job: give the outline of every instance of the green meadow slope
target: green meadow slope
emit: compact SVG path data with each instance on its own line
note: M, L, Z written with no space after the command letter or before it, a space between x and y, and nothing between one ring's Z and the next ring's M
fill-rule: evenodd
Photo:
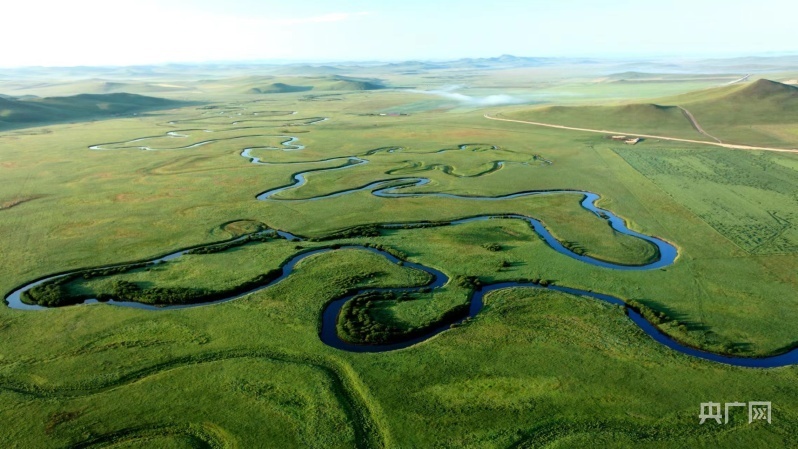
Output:
M353 78L335 75L337 76L303 77L284 77L278 78L268 77L268 80L273 82L263 83L264 79L259 77L248 80L242 80L247 87L243 93L254 94L288 93L308 91L312 90L317 91L363 91L383 89L385 86L376 80L370 79Z
M674 97L670 102L683 106L693 114L707 132L729 143L768 145L798 145L798 87L764 79L742 85L737 85Z
M186 103L165 99L125 93L114 93L110 94L82 94L73 96L23 99L5 97L0 99L0 129L18 128L48 123L109 117L152 110L172 108L184 105Z
M508 118L569 126L629 133L651 134L686 139L714 141L713 137L725 143L782 147L790 147L798 144L798 87L763 79L751 83L713 88L661 99L654 103L607 106L556 106L517 111L504 114ZM709 136L699 132L682 108L692 114L698 124Z
M278 93L287 93L308 91L314 88L311 86L304 86L292 85L278 82L269 84L262 87L254 87L250 89L247 93L261 94Z
M347 79L339 79L332 82L327 86L327 90L354 90L358 91L365 90L377 90L385 87L380 84L370 81Z
M669 136L688 139L701 140L709 139L695 130L688 119L677 106L664 106L656 104L629 104L616 106L554 106L504 114L506 117L519 120L532 121L575 127L643 134L653 134L658 133Z
M65 79L32 77L2 79L0 90L9 97L23 98L32 96L44 98L72 96L80 94L104 94L121 93L154 96L161 96L165 94L174 94L199 93L203 84L193 79L172 79L164 80L156 79L145 81L132 78L95 78L83 79L70 77Z

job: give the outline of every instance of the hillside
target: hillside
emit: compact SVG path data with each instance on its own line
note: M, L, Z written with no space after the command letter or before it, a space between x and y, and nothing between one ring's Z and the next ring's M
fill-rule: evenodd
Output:
M0 129L17 128L49 123L105 118L138 112L179 107L187 103L158 98L125 93L114 93L112 94L82 94L73 96L23 99L7 97L0 97Z
M340 79L329 84L325 90L334 90L336 91L341 90L352 91L375 90L384 88L384 86L375 82L369 81L349 79Z
M311 86L305 86L291 85L283 83L272 83L262 87L254 87L249 89L247 93L260 94L283 93L287 93L308 91L314 88Z
M615 73L606 77L606 82L617 83L681 83L693 81L702 81L715 82L719 84L725 84L740 79L744 74L699 74L669 73L656 73L633 71L626 71L628 72Z
M785 112L785 106L777 103L794 101L798 96L798 87L765 79L760 79L752 82L731 85L691 92L657 100L663 104L676 104L694 107L708 107L712 106L717 108L729 106L737 106L751 102L757 103L749 106L764 106L775 107L773 113Z
M631 133L650 134L697 140L712 140L697 132L680 107L689 111L704 131L726 143L781 147L798 145L798 87L763 79L754 82L708 89L656 100L656 104L632 104L616 106L599 106L547 107L513 112L505 114L508 118L568 126Z
M798 144L798 87L763 79L751 83L723 87L666 99L668 103L681 105L692 113L707 132L729 143L737 143L778 146Z
M360 78L355 78L333 75L335 76L307 77L282 77L281 81L277 81L272 77L268 77L269 84L262 84L266 79L257 80L253 78L249 78L248 87L243 93L256 94L266 94L300 92L309 91L355 91L376 90L386 88L379 80Z
M282 66L273 71L274 74L281 75L316 75L320 76L327 75L338 75L344 73L344 68L326 65L319 66L304 64L299 64L297 65L290 65Z
M617 131L627 133L651 134L698 140L707 140L706 136L701 135L694 129L689 121L678 107L653 104L629 104L617 106L554 106L521 111L505 114L508 118L592 129Z
M80 94L95 94L128 93L143 95L159 95L165 93L185 93L198 91L193 82L182 81L170 82L153 82L142 80L110 80L94 78L90 79L52 80L21 80L4 83L0 88L6 93L16 97L28 95L35 95L41 97L51 97L70 96Z

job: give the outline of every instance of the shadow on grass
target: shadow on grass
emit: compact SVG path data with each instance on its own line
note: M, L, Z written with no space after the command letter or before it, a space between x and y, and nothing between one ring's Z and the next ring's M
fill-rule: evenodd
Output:
M653 311L658 313L661 312L666 316L663 322L675 322L686 327L687 331L711 332L711 328L704 323L693 319L687 314L678 311L660 302L650 299L635 299L635 301L647 307Z

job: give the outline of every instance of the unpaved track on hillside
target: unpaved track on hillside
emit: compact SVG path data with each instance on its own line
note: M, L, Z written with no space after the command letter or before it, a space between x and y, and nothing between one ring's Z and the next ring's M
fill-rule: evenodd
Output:
M686 109L680 106L678 106L687 119L689 120L696 131L714 140L718 143L723 143L721 140L707 133L699 124L693 115Z
M745 76L741 78L728 83L725 85L732 85L747 81L751 76L751 74L746 74Z
M756 150L798 154L798 149L791 149L738 145L714 142L676 138L664 136L650 135L620 131L601 130L571 127L560 125L536 122L509 119L494 117L484 114L485 118L492 120L525 124L553 128L578 131L604 134L636 136L640 137L690 143L718 146L731 149L748 150Z

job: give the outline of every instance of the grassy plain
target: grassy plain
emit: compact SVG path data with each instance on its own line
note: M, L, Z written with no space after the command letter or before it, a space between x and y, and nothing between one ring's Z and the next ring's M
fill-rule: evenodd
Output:
M358 224L452 219L487 213L519 213L539 218L556 237L582 245L592 256L638 264L651 258L650 247L617 233L579 206L580 194L560 194L493 202L422 197L387 199L360 192L319 201L289 201L361 186L378 180L422 175L432 183L408 191L496 196L523 190L574 189L600 193L600 205L625 218L632 229L672 241L681 251L676 264L658 271L624 272L589 266L553 251L519 220L494 220L447 227L383 231L381 236L321 242L252 244L222 253L191 256L117 278L160 286L227 286L277 266L300 248L339 243L378 243L404 252L410 260L456 275L477 276L485 282L535 277L640 302L669 316L662 330L697 347L746 355L768 354L794 345L798 334L793 207L796 155L767 155L651 141L631 148L599 136L486 121L481 110L428 110L401 117L370 115L428 98L400 91L333 92L335 101L308 101L307 92L251 95L223 93L205 99L231 114L195 107L118 120L32 128L0 134L0 203L31 199L0 210L0 252L5 262L0 292L53 272L140 259L246 232L254 221L312 238ZM255 447L265 444L284 447L572 447L599 443L609 447L675 447L790 446L798 429L796 367L765 370L733 368L676 354L647 337L616 307L558 293L513 288L490 295L481 314L466 324L402 351L358 355L329 348L318 340L320 311L355 279L364 286L419 284L418 274L365 251L340 250L305 259L293 276L260 292L222 305L154 312L98 304L34 312L0 309L0 441L10 447L168 446ZM468 290L451 285L416 301L382 304L375 317L409 326L425 322L468 300ZM748 423L742 411L727 425L697 424L700 402L772 400L774 424ZM256 202L257 193L288 184L296 171L341 165L337 162L288 164L359 154L371 163L343 170L312 173L305 186L281 193L282 200ZM248 146L280 147L281 138L235 136L299 136L303 151L255 150L253 154L277 165L253 165L239 153ZM111 278L98 278L71 287L96 292L107 288ZM190 149L142 151L136 147L173 148L205 140L206 135L218 141ZM296 126L312 117L330 117L330 121ZM715 199L727 189L736 193L724 204ZM243 116L253 129L232 130ZM384 147L404 147L403 151L365 153ZM89 146L114 142L110 150L89 150ZM499 160L508 161L502 169L486 172ZM294 117L267 112L296 110ZM501 245L501 251L487 251L490 242ZM164 137L169 130L190 137ZM461 151L460 144L484 144Z

